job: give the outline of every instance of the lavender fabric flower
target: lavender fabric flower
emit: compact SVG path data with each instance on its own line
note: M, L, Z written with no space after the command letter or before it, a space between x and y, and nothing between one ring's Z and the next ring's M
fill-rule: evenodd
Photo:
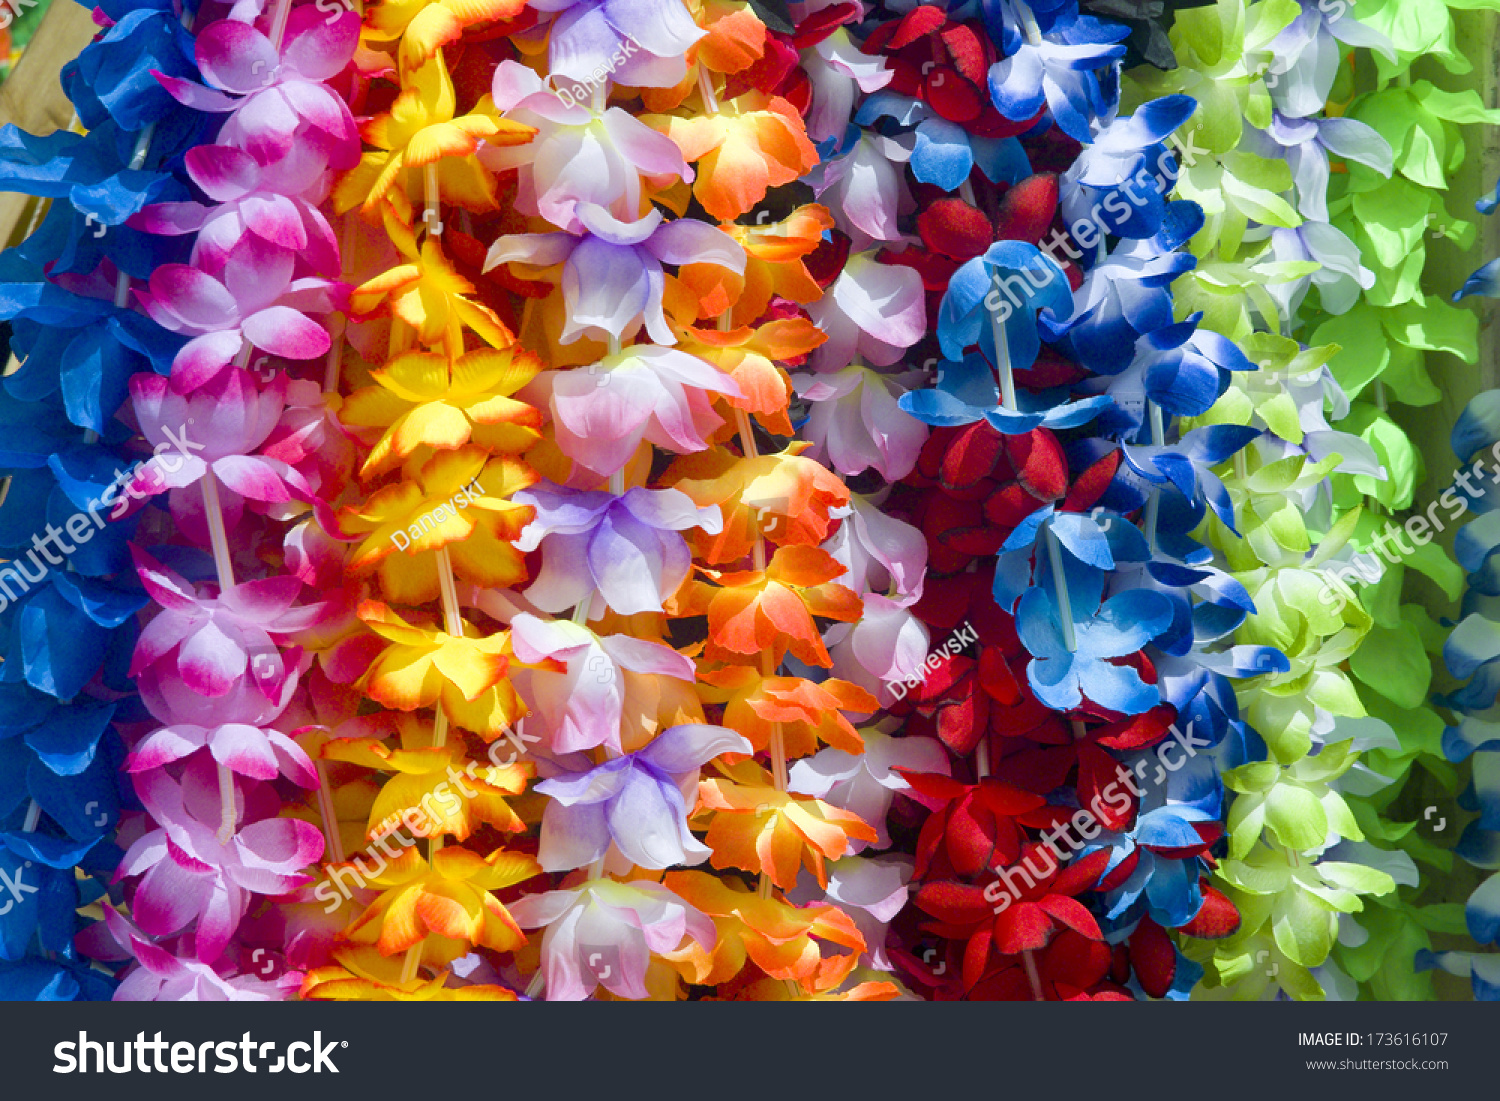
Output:
M743 248L722 230L688 217L664 223L661 212L655 209L635 222L623 222L593 203L577 202L574 209L579 223L586 231L581 237L564 232L500 236L488 252L484 269L506 262L520 262L542 268L562 263L562 287L568 319L558 339L564 345L585 336L629 339L644 324L652 343L671 345L677 341L666 321L662 304L665 282L662 264L712 263L742 275L746 260Z
M675 592L691 568L691 554L679 532L696 527L715 535L722 529L722 515L716 507L698 507L681 490L633 488L618 498L608 492L568 490L545 482L513 495L515 502L536 507L536 518L523 530L516 546L524 553L543 547L543 567L525 595L538 607L553 614L591 598L590 619L600 617L606 608L621 614L663 611L663 601Z
M536 0L530 6L541 12L558 12L549 34L549 65L553 74L580 81L596 79L603 73L622 85L637 87L667 87L677 84L686 74L686 56L690 47L706 35L679 0Z
M702 862L712 851L694 839L686 823L688 808L695 796L699 767L722 752L751 753L750 741L728 728L703 724L687 724L668 728L643 749L609 761L583 772L559 775L539 783L536 790L552 798L544 814L538 858L545 871L561 871L584 866L604 856L612 843L630 861L639 867L655 869Z

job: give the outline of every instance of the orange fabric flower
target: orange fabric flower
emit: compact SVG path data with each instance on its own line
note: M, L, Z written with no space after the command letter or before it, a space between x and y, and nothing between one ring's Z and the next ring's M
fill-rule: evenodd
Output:
M721 447L678 458L669 469L663 482L684 492L699 506L721 505L725 525L717 536L698 531L689 533L689 541L696 555L712 565L743 560L761 535L772 543L816 545L826 540L833 523L829 510L849 504L849 491L840 478L819 463L800 456L811 445L804 441L791 441L784 452L744 459Z
M863 607L860 597L847 587L831 582L846 571L829 553L811 546L786 546L777 549L765 571L719 572L698 567L701 573L716 582L716 586L693 580L677 595L680 615L707 614L709 637L704 651L709 660L731 662L746 656L768 653L775 665L779 665L788 651L807 664L828 667L832 663L813 618L819 616L844 621L858 619Z
M709 863L718 869L737 868L766 875L776 886L788 891L795 886L799 868L805 865L823 887L828 886L824 859L836 859L849 852L849 838L876 841L876 830L857 816L811 797L779 791L771 784L769 774L751 759L732 766L718 766L725 777L700 780L699 790L700 808L711 813L705 842L714 850Z
M641 120L669 136L679 147L685 159L698 167L692 193L708 212L720 221L732 221L753 208L765 198L768 188L794 182L818 164L817 151L807 137L803 120L794 107L782 97L752 91L723 106L718 114L683 118L661 115L644 116Z
M830 211L820 204L807 204L797 208L779 223L744 225L730 222L719 226L745 249L747 260L743 276L708 264L684 264L678 276L701 300L699 317L716 317L729 310L734 326L749 325L764 314L773 295L806 305L822 298L823 291L806 267L805 258L820 246L823 233L836 227Z
M794 759L816 753L820 742L853 754L864 752L864 740L842 711L873 715L880 707L875 697L855 684L836 679L815 682L792 676L766 676L752 666L727 666L718 670L699 671L700 692L707 702L725 704L723 723L746 736L758 752L769 750L773 726L781 725L786 755Z
M710 362L733 378L740 391L740 396L726 395L721 399L731 406L753 414L773 435L792 436L794 429L785 413L793 390L787 372L777 362L802 357L828 339L805 317L770 321L758 328L743 327L727 331L682 327L678 329L681 350Z
M772 979L797 982L809 991L826 990L841 983L856 966L867 945L853 921L837 907L823 903L797 908L782 900L761 897L740 883L693 871L679 871L667 873L663 884L680 898L712 918L719 932L706 978L691 978L695 983L716 985L730 981L743 970L747 959ZM820 941L850 950L824 957ZM663 955L674 962L688 953ZM698 947L690 942L688 952Z

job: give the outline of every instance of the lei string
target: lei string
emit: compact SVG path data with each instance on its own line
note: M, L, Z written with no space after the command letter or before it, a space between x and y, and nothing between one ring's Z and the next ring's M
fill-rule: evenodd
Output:
M1467 824L1454 851L1457 856L1480 869L1492 870L1495 843L1493 753L1497 745L1492 735L1497 694L1494 595L1497 590L1492 562L1496 544L1493 494L1482 480L1500 442L1496 427L1496 390L1481 392L1467 404L1451 432L1450 447L1462 464L1470 465L1440 497L1459 499L1474 516L1460 528L1454 543L1455 558L1467 574L1460 619L1444 643L1443 656L1447 672L1465 683L1448 693L1434 700L1458 718L1442 732L1442 750L1447 760L1459 765L1471 761L1472 777L1459 805L1479 811L1479 817ZM1417 953L1416 965L1421 972L1436 969L1470 980L1475 1000L1500 999L1500 971L1494 951L1434 951L1426 947ZM1496 876L1491 874L1472 891L1463 910L1462 926L1436 920L1426 923L1434 932L1465 933L1480 945L1492 946L1500 935L1495 898ZM1470 276L1453 297L1456 302L1472 295L1497 296L1497 261L1489 261ZM1491 215L1497 205L1493 195L1477 201L1478 212ZM1425 917L1454 907L1428 906Z
M1272 646L1226 650L1222 641L1253 608L1243 587L1219 570L1189 533L1210 510L1233 522L1232 502L1213 468L1242 449L1255 431L1174 432L1176 418L1204 413L1236 374L1255 367L1233 344L1199 328L1200 314L1174 324L1170 283L1193 264L1180 248L1203 222L1198 206L1168 198L1177 166L1162 143L1194 110L1187 96L1165 96L1126 116L1116 114L1113 73L1126 29L1098 23L1071 6L1011 5L986 30L999 49L984 82L997 115L1019 123L998 172L985 167L971 121L956 172L912 154L917 187L960 193L933 201L917 222L926 256L908 247L901 260L922 274L941 354L936 388L904 395L900 406L935 429L906 482L926 492L891 499L927 535L934 575L914 609L937 638L967 631L980 643L979 658L949 657L902 695L910 731L933 731L955 756L974 756L973 780L909 777L932 809L918 844L916 912L896 922L906 941L896 958L911 980L937 998L1184 998L1202 972L1178 951L1168 930L1223 937L1239 920L1223 893L1205 886L1211 847L1222 834L1219 760L1236 765L1256 743L1240 721L1226 678L1286 664ZM886 141L934 141L912 100L889 89L868 97L857 118L877 122ZM1152 753L1175 736L1208 748L1169 773ZM1075 810L1095 829L1067 860L1056 840ZM970 837L953 831L982 807L984 825ZM902 16L893 44L922 17L921 10ZM1072 70L1056 62L1069 49L1085 60Z
M320 918L305 910L294 918L316 967L307 973L301 996L317 999L516 999L476 952L511 953L526 941L515 918L496 894L541 872L535 856L500 844L528 827L509 802L524 793L532 765L497 754L523 710L510 676L509 631L489 632L464 617L458 584L503 587L527 576L515 541L534 513L518 495L539 476L518 457L537 439L540 414L513 396L536 375L541 364L515 346L506 325L455 269L443 251L444 199L479 214L496 208L492 183L474 157L480 141L526 142L534 132L523 124L455 111L455 92L443 50L407 52L402 38L399 93L389 111L365 125L365 139L380 148L337 184L335 204L378 216L400 262L360 284L350 298L355 313L387 315L386 366L368 371L369 383L344 401L340 416L362 445L365 495L342 507L339 532L356 543L345 562L352 578L375 577L381 599L370 598L368 582L357 581L350 611L376 638L351 637L325 654L325 670L397 715L395 721L327 723L320 755L349 778L333 793L336 813L355 812L357 827L312 894L326 903ZM419 191L423 216L417 221L408 188ZM358 777L368 768L391 774L376 782ZM465 329L473 330L485 347L470 348ZM414 606L438 601L435 618Z
M19 894L0 916L0 995L11 1000L108 1000L117 988L111 972L85 958L99 925L80 912L102 898L121 858L114 833L131 801L117 777L126 751L122 735L145 716L125 668L139 630L134 616L147 599L134 578L126 543L138 525L133 502L148 493L130 471L141 455L117 415L136 372L167 369L177 348L173 336L130 308L131 277L142 278L175 253L171 243L138 232L126 223L146 202L188 196L181 155L201 138L206 120L170 102L150 73L195 74L191 36L182 26L193 14L169 4L105 4L95 13L101 32L61 74L85 134L65 130L39 137L8 126L0 134L0 187L51 201L26 241L4 252L0 315L9 325L13 363L0 396L9 439L0 462L6 481L0 524L7 567L3 572L5 657L0 677L7 707L0 747L0 864Z
M331 345L323 315L341 298L338 245L318 208L334 171L352 163L353 120L323 82L344 70L356 44L355 20L280 4L268 15L269 34L232 18L207 25L194 43L197 67L207 85L161 73L160 85L184 106L227 116L213 145L194 147L183 158L186 174L214 206L185 201L152 204L133 219L142 230L196 236L185 263L158 265L137 298L153 321L182 337L167 377L141 373L129 380L136 424L158 456L192 426L203 425L204 440L151 482L151 492L169 489L168 507L182 537L210 549L213 573L205 580L202 556L167 543L155 555L132 547L136 571L158 611L141 634L129 669L158 728L147 728L124 764L149 817L120 864L132 917L111 916L100 954L139 961L116 995L121 998L288 997L301 977L287 968L280 930L251 913L254 895L284 896L309 881L301 871L325 850L319 828L284 809L273 783L282 778L305 790L319 786L318 770L293 732L287 707L308 664L296 640L325 614L321 604L297 606L304 581L294 574L240 581L229 530L255 532L246 543L274 562L281 528L312 506L325 530L332 521L317 492L338 493L348 452L325 432L320 386L274 371L271 359L322 360ZM246 370L257 347L266 354Z
M522 926L542 929L541 964L527 991L560 1000L602 991L616 997L679 997L682 978L735 997L889 997L894 987L851 977L867 944L852 919L826 900L798 908L774 894L794 888L803 865L828 884L827 863L877 832L854 815L790 789L790 758L812 756L821 739L857 755L862 739L842 711L871 714L876 700L851 682L784 675L780 667L787 652L816 667L832 661L812 616L853 620L861 601L835 579L847 569L817 545L834 533L829 510L850 500L840 480L792 446L762 453L749 418L789 435L787 361L803 357L825 339L793 305L822 295L804 262L830 218L822 206L797 209L779 226L738 226L731 221L817 162L798 115L785 101L742 90L721 108L717 74L745 69L760 37L746 10L691 10L706 30L685 77L650 82L647 102L668 111L697 91L706 119L657 114L648 131L608 101L608 83L569 103L523 66L503 61L494 74L493 103L509 117L537 125L531 146L484 152L486 163L520 169L516 205L552 231L501 235L486 260L558 286L540 311L553 364L524 391L549 413L548 437L535 453L550 479L517 496L536 511L518 546L542 554L535 580L521 592L477 594L480 604L511 624L519 690L530 708L544 805L538 861L549 872L575 871L555 890L522 898L511 909ZM664 645L668 620L706 617L707 636L683 655ZM581 147L612 172L557 171L555 149ZM705 861L760 876L760 887L671 867ZM667 220L648 195L677 213L686 209L686 185L723 228L682 216ZM646 483L652 444L679 455L656 490ZM721 157L765 164L746 187L716 168ZM724 727L704 724L704 705L722 710ZM740 454L717 442L729 424ZM699 681L702 701L673 687ZM845 950L826 956L813 937ZM572 607L572 622L545 620ZM838 882L861 882L852 865ZM655 344L629 343L643 329ZM767 314L775 295L787 308Z
M1179 282L1179 308L1203 309L1204 325L1240 343L1262 370L1239 376L1199 425L1242 425L1263 430L1225 481L1242 522L1240 539L1211 519L1200 536L1220 550L1255 602L1255 614L1239 631L1240 641L1281 645L1291 662L1290 672L1254 679L1241 692L1241 707L1266 740L1270 759L1238 768L1225 781L1238 793L1230 810L1229 858L1219 872L1246 918L1239 935L1192 952L1207 965L1206 996L1430 998L1430 981L1413 973L1412 957L1447 918L1412 905L1418 861L1445 870L1452 859L1386 810L1399 800L1414 761L1450 792L1457 780L1441 755L1442 719L1424 703L1441 632L1425 609L1399 600L1409 566L1456 598L1460 574L1437 547L1416 540L1389 569L1377 557L1383 533L1413 502L1419 461L1414 446L1386 409L1390 400L1420 406L1438 399L1422 363L1429 349L1474 355L1474 319L1422 291L1426 231L1471 241L1473 226L1448 217L1437 190L1459 140L1453 124L1483 115L1477 97L1398 79L1417 54L1430 49L1455 69L1463 66L1447 19L1410 29L1386 13L1335 18L1305 2L1296 10L1234 1L1180 15L1171 35L1182 67L1172 74L1134 73L1145 94L1187 90L1204 104L1179 191L1205 205L1207 224L1192 240L1198 270ZM1381 80L1375 90L1356 96L1352 74L1372 61ZM1435 136L1418 154L1408 140L1414 126ZM1322 61L1342 54L1342 43L1356 47L1347 68Z

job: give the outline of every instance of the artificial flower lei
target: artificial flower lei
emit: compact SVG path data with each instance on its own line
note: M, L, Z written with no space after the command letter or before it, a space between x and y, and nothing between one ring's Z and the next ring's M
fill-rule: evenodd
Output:
M1411 76L1418 55L1462 73L1453 15L1323 0L887 2L883 0L598 0L109 2L95 10L100 33L62 73L77 124L47 136L0 130L0 187L38 197L34 230L0 257L0 307L12 360L0 385L0 854L0 998L59 1000L1051 1000L1432 998L1432 969L1472 978L1477 998L1500 989L1493 953L1441 949L1500 936L1493 879L1459 908L1429 889L1456 855L1410 812L1435 797L1479 810L1456 854L1492 870L1493 498L1462 480L1429 509L1413 410L1439 401L1440 354L1477 358L1477 318L1449 297L1426 242L1476 238L1442 197L1465 152L1463 127L1500 122L1473 91ZM1452 433L1460 463L1500 439L1492 392L1473 401ZM1456 296L1500 292L1492 262ZM1470 510L1451 557L1432 536ZM1456 625L1433 608L1465 590Z

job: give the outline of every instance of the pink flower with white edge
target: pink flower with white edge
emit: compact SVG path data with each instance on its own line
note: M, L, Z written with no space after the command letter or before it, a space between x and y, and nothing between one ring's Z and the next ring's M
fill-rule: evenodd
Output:
M835 373L794 375L792 381L798 394L810 403L810 413L802 435L814 444L805 456L825 464L840 474L851 477L872 468L888 483L898 482L915 468L918 456L929 434L928 426L901 412L896 400L906 390L898 382L865 367L851 366Z
M901 697L893 686L902 685L914 677L923 676L931 642L929 629L909 608L918 595L894 599L873 592L864 594L862 616L852 624L835 624L824 636L832 660L831 675L856 684L875 695L884 708Z
M862 962L877 969L891 971L895 969L885 949L888 925L906 904L915 863L905 856L890 854L871 858L848 856L827 864L828 884L826 891L820 890L816 881L805 869L800 872L797 886L787 897L798 907L818 903L835 905L852 919L864 938L867 946Z
M624 467L643 439L677 455L707 449L710 435L725 422L714 410L710 393L740 397L739 387L731 377L700 358L677 350L649 345L631 345L595 364L571 370L542 372L519 396L550 407L558 447L565 455L596 473L608 475Z
M910 156L910 151L891 138L865 131L844 156L820 164L810 175L809 182L816 196L833 211L839 229L848 235L855 250L863 250L882 243L899 240L898 216L915 212L916 205L906 184L903 166Z
M158 826L131 845L116 873L116 879L142 875L132 901L132 913L140 928L151 936L170 936L195 923L194 949L198 958L211 963L224 952L254 895L280 896L310 881L302 870L323 856L323 835L314 825L292 817L269 817L240 827L238 809L226 816L214 765L204 758L187 765L180 782L159 768L139 775L135 781L138 795ZM237 828L223 840L218 830L226 820Z
M537 128L532 142L511 146L482 145L478 155L481 162L494 171L530 167L518 174L517 210L543 219L571 234L585 231L575 212L578 203L594 204L621 219L633 219L640 213L643 178L655 188L665 187L674 177L690 183L695 177L676 144L618 106L596 114L587 104L567 103L530 68L508 59L498 65L493 80L494 105L508 118Z
M310 176L300 188L284 190L268 186L267 179L274 170L262 168L248 152L226 145L207 145L189 149L184 158L189 175L211 201L210 206L194 202L173 202L148 205L126 223L147 233L170 236L197 233L189 263L211 274L221 273L233 249L249 233L270 245L287 250L301 264L301 274L335 275L341 270L337 236L315 204L298 196L300 191L318 192L322 173Z
M167 92L184 105L209 114L234 112L218 133L217 142L245 149L263 165L292 160L311 161L335 172L346 171L358 163L362 148L357 128L345 102L324 83L342 71L353 57L358 41L360 16L347 9L332 16L310 4L292 10L280 52L254 26L230 19L212 23L196 35L195 51L198 68L211 88L178 78L155 74Z
M660 884L643 881L619 882L604 878L587 882L576 888L526 896L509 905L510 914L524 929L545 928L541 946L541 965L546 981L545 998L550 1001L575 1001L587 998L601 985L620 998L643 999L649 995L644 981L652 952L670 952L679 948L688 937L707 950L717 941L713 921Z
M867 94L886 86L895 77L886 56L865 54L842 26L810 48L802 51L801 67L807 75L812 89L812 103L806 114L807 136L815 143L842 136L848 128L856 102L862 93Z
M823 297L807 309L814 325L827 334L828 340L810 353L808 364L815 371L839 370L858 358L880 367L898 363L907 349L920 340L926 331L925 298L920 275L913 268L879 263L871 252L851 255L844 269Z
M180 393L187 393L208 383L231 365L246 345L294 360L310 360L323 356L332 344L327 330L307 314L325 315L340 308L348 288L343 284L318 277L294 278L296 262L292 253L250 234L232 249L218 278L190 265L166 264L154 269L147 289L134 292L148 315L165 329L191 338L174 357L171 385Z
M319 782L314 764L308 755L295 741L279 730L240 723L226 723L211 727L180 723L157 729L140 742L126 760L126 770L132 774L162 767L206 748L213 760L231 771L255 780L270 781L282 776L305 788L316 788Z
M856 755L829 746L794 763L790 771L788 789L796 794L811 795L858 815L861 819L876 826L878 836L873 844L850 838L850 851L857 854L871 844L877 848L887 848L891 843L885 824L894 795L911 787L894 769L949 775L950 769L947 751L938 740L924 737L892 737L874 728L862 729L866 752Z
M925 535L916 528L884 512L880 507L884 494L877 495L851 494L848 515L832 536L821 546L847 570L838 582L861 594L872 592L921 596L928 551Z
M154 486L178 490L194 486L211 470L219 484L238 496L266 502L284 503L309 497L311 492L302 476L282 460L254 454L278 425L285 407L285 379L278 375L262 388L246 370L230 367L187 395L176 392L167 379L150 372L137 373L129 380L134 410L146 440L156 446L157 458L152 464ZM239 514L236 506L226 520L233 525Z
M159 721L213 727L232 722L260 726L283 706L295 682L295 669L284 660L277 641L313 625L324 610L321 604L293 608L303 586L298 578L285 576L243 582L213 597L202 597L191 584L132 545L137 572L150 597L162 609L141 632L128 674L137 680L144 701Z
M623 635L598 635L584 626L565 620L546 621L523 611L511 620L512 647L518 660L529 665L541 665L549 659L564 665L564 672L513 667L512 680L531 713L527 729L545 739L547 749L556 755L606 746L616 755L621 754L621 729L629 674L665 676L691 683L696 678L693 661L665 644Z
M92 958L135 959L139 965L131 968L113 995L113 1001L282 1001L291 998L301 986L302 972L274 967L275 960L270 958L272 977L222 971L199 960L177 956L153 942L111 906L106 905L101 927L118 943L118 951L105 954L88 953Z

